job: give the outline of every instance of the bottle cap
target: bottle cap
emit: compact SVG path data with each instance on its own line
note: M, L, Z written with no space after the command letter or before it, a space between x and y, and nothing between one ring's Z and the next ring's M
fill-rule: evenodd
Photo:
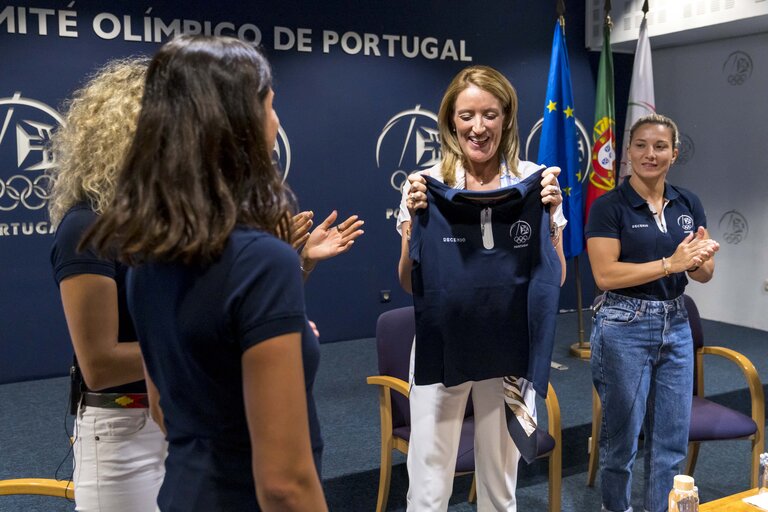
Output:
M693 490L694 484L694 480L691 476L685 475L676 475L674 478L674 489L684 491L689 491Z

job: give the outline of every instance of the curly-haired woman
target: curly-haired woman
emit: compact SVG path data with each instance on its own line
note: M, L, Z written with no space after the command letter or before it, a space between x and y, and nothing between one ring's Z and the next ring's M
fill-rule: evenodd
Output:
M117 174L134 134L144 88L147 60L137 58L110 62L94 74L66 105L65 121L54 136L53 147L58 165L51 173L52 183L49 211L52 223L57 229L51 253L51 260L76 358L76 374L82 373L84 391L76 406L74 453L74 476L76 511L155 511L156 498L163 480L166 443L159 426L150 418L140 350L133 324L126 305L125 280L127 267L115 260L101 257L89 249L77 250L83 235L114 197Z

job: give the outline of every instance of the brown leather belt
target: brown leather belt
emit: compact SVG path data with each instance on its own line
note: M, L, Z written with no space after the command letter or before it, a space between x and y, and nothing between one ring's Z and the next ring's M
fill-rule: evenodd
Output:
M146 393L103 393L85 392L83 395L83 404L90 407L111 408L148 408L148 399Z

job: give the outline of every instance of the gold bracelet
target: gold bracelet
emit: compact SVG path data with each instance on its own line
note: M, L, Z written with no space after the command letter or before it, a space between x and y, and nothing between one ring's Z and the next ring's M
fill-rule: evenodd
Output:
M662 264L665 276L665 277L669 277L670 275L670 266L665 257L662 257Z

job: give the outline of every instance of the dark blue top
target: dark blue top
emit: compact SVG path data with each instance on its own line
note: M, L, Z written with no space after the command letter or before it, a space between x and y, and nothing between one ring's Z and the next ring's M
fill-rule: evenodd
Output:
M620 186L598 198L591 207L585 233L586 238L601 237L618 239L621 245L619 262L643 263L671 256L684 238L700 226L706 227L706 216L702 205L698 197L688 190L665 183L664 198L669 201L664 209L664 215L667 231L661 232L647 203L631 186L629 177ZM672 300L682 295L688 282L685 272L678 272L642 285L612 290L614 293L645 300Z
M191 266L178 263L148 263L131 269L128 276L128 298L148 371L159 391L169 445L165 479L157 499L162 511L235 511L258 510L252 473L250 441L244 405L241 362L243 352L260 342L289 333L302 332L302 350L312 445L318 470L322 443L312 390L319 359L319 345L306 320L303 285L297 254L289 245L261 231L238 227L232 233L221 257L209 266Z
M50 256L54 277L58 286L67 277L83 274L103 275L116 281L118 297L118 342L136 342L137 338L127 305L125 283L127 267L114 260L101 258L90 247L81 252L76 250L84 234L98 217L86 202L75 204L67 211L56 230ZM140 393L146 392L146 387L143 380L102 390L99 392Z
M413 261L412 284L416 321L415 383L421 385L439 382L451 387L466 382L508 376L524 377L532 382L539 395L546 396L562 273L561 264L549 236L549 210L541 204L541 170L515 185L487 192L469 191L451 188L430 177L425 177L427 184L428 207L415 217L410 242L410 256Z

